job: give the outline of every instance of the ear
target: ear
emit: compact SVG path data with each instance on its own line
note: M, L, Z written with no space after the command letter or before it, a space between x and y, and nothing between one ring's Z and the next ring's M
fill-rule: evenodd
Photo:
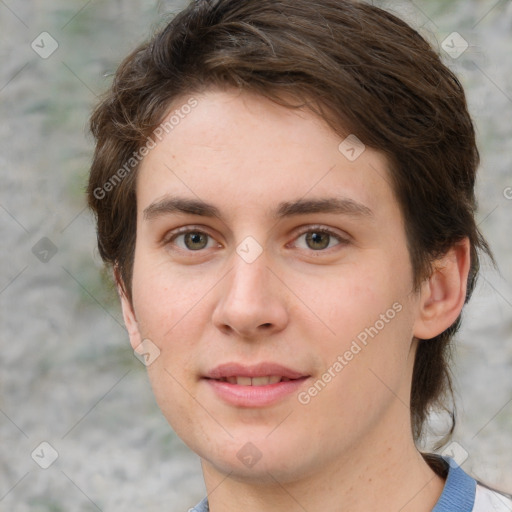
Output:
M124 322L129 335L130 343L134 350L139 346L142 341L138 325L132 304L128 298L122 279L118 272L117 267L114 270L114 275L117 289L121 304Z
M466 238L451 247L447 253L433 264L433 273L423 284L420 292L419 313L416 320L413 333L416 338L428 340L440 334L454 323L461 311L465 303L468 275L470 267L470 240Z

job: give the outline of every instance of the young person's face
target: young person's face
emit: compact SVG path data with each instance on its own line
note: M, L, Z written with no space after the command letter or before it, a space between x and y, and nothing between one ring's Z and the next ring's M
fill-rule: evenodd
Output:
M137 236L132 284L133 308L123 299L124 313L134 348L144 339L149 339L161 353L147 368L157 402L173 429L210 467L236 477L282 482L303 477L367 451L384 456L390 442L411 436L408 409L420 296L412 292L412 273L402 216L391 188L385 156L368 148L354 161L352 153L338 150L342 140L310 112L290 110L253 95L212 91L196 97L198 104L146 156L140 167L137 184ZM251 388L217 380L208 377L247 375L254 366L257 375L281 377L287 371L264 364L284 366L302 379ZM340 211L320 211L273 217L285 204L340 199ZM176 197L215 205L220 217L178 212L167 202ZM172 235L184 227L194 232L189 235ZM229 369L230 363L250 368Z

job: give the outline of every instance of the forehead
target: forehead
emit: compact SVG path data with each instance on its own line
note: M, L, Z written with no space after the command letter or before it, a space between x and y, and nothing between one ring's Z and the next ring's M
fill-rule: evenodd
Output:
M138 173L137 190L139 213L170 194L186 197L213 205L224 205L225 209L242 208L248 212L262 211L269 216L282 212L285 203L338 196L373 211L397 207L391 188L387 160L382 153L360 145L351 136L347 142L310 111L286 108L262 97L246 93L211 91L191 98L185 97L175 102L164 120L155 146L143 160Z

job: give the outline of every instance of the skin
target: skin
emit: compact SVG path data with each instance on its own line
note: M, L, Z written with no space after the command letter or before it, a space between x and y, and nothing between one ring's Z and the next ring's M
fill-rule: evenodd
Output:
M452 324L463 307L469 263L468 240L456 245L434 265L434 271L416 294L412 290L412 270L406 243L403 217L390 185L388 164L383 154L368 148L352 163L337 149L342 139L310 112L286 109L260 97L244 93L211 90L195 97L199 104L143 159L137 179L137 236L132 287L132 304L120 290L124 316L133 348L149 338L161 353L147 368L157 402L172 428L201 459L211 511L357 511L378 510L426 512L434 507L444 485L418 454L411 433L409 401L416 337L430 339ZM259 408L237 407L222 401L201 377L218 364L233 361L249 364L270 360L311 375L300 390L307 390L351 345L352 341L398 302L402 309L307 405L300 403L295 393L270 406ZM372 210L372 216L327 213L312 213L275 220L269 214L281 201L335 197L347 198ZM144 211L170 194L206 201L218 207L223 218L166 212L145 218ZM261 245L262 255L249 264L235 250L250 235ZM262 456L252 468L243 465L236 453L250 441ZM171 237L177 228L187 226L210 235L195 241ZM314 245L306 236L318 226L334 231ZM186 97L170 110L186 103Z

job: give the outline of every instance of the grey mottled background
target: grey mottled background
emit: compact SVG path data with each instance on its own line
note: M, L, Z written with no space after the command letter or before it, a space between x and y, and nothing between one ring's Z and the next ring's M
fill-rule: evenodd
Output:
M116 298L102 277L92 218L85 208L84 189L93 145L85 129L90 110L100 93L105 90L120 59L185 2L145 0L0 0L0 469L0 511L39 512L80 511L185 511L205 494L198 458L172 432L155 404L142 364L132 355ZM459 335L456 372L460 418L454 439L469 455L462 467L476 476L501 488L512 489L512 224L512 173L512 2L508 0L406 0L379 4L399 14L434 42L466 87L483 158L478 187L480 225L495 251L502 275L484 265L483 275L464 319L465 325ZM456 60L441 50L442 41L456 30L471 46ZM30 47L46 31L58 44L57 50L45 60ZM59 458L46 470L34 462L49 456L48 448L36 448L44 440L54 447ZM45 42L40 52L51 50L49 38Z

